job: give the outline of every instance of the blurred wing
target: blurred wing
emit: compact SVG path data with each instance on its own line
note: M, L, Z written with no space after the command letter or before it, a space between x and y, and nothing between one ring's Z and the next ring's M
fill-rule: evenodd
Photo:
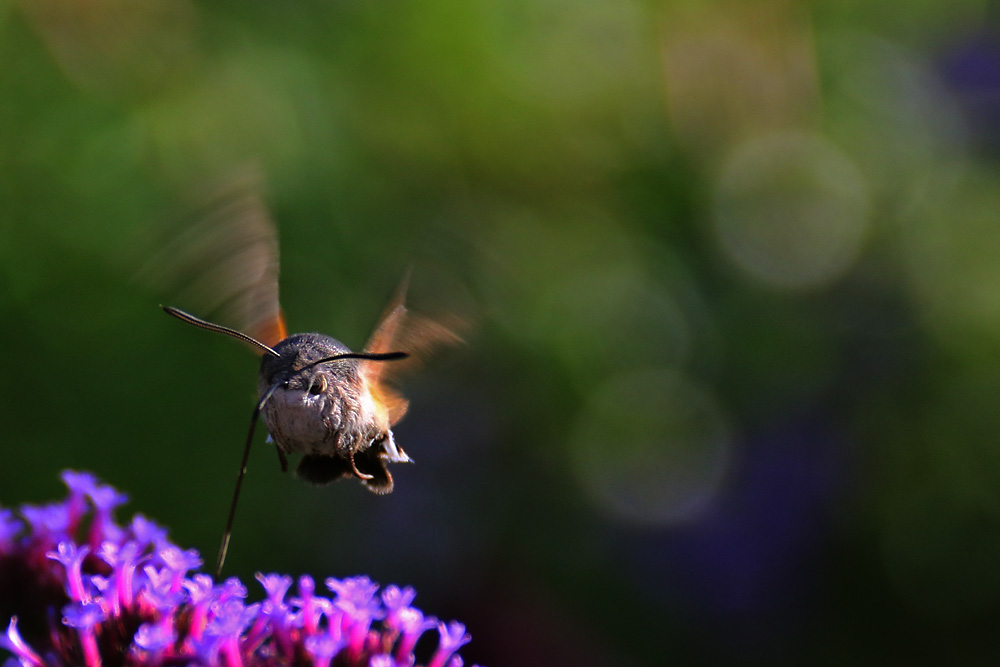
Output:
M396 424L405 414L409 403L391 385L393 378L414 368L434 347L461 342L461 338L450 328L431 319L409 312L404 304L408 275L401 284L366 345L363 351L373 353L383 353L401 351L410 355L407 359L394 361L362 361L360 368L361 375L368 385L373 397L386 409L390 426Z
M278 296L279 250L276 231L261 193L261 178L256 170L244 169L217 181L207 192L196 198L196 204L181 225L174 229L140 273L140 279L165 292L181 306L202 317L209 318L246 333L271 347L287 336Z

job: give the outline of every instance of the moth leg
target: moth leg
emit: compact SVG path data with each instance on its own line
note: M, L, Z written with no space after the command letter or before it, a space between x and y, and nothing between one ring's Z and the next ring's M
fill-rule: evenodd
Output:
M349 454L350 465L354 475L360 479L365 480L369 480L373 479L373 475L363 473L357 468L355 460L355 454L353 450Z
M276 446L275 449L277 453L279 460L282 472L287 472L288 468L288 463L287 458L284 452L280 447Z
M370 491L379 495L384 495L392 492L394 485L393 479L391 474L387 469L383 468L382 471L385 475L379 479L364 481L361 483Z

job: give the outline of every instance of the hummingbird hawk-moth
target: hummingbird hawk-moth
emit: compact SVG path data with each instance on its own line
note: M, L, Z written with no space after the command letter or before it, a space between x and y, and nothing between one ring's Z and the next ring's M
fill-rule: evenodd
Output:
M434 344L458 339L450 329L430 319L411 314L404 305L406 282L405 278L362 351L354 352L335 338L317 333L288 334L278 299L278 249L276 232L257 190L239 182L221 195L222 205L215 205L210 215L175 246L180 253L171 263L189 264L188 269L171 273L199 275L183 284L183 292L220 307L241 324L239 329L210 322L168 305L163 311L194 326L232 336L252 346L261 356L257 385L258 400L253 410L231 506L217 562L217 575L221 573L231 534L235 511L257 420L261 417L277 450L282 470L287 471L289 454L302 454L295 473L309 483L325 484L344 477L353 477L375 494L389 494L395 485L388 465L413 461L395 441L391 428L405 415L409 403L397 392L390 381L410 357Z

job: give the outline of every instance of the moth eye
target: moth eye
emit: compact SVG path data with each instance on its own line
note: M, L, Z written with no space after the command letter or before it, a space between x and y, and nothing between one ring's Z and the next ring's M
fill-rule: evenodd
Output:
M323 375L319 375L312 383L309 388L309 393L312 394L317 395L321 394L325 392L327 388L327 383L326 379Z

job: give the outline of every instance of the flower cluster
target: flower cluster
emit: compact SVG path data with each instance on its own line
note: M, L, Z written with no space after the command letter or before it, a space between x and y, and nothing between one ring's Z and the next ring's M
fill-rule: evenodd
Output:
M246 603L247 589L236 577L220 583L198 571L202 563L197 552L182 549L168 541L166 530L138 514L128 526L120 526L112 519L115 508L125 502L125 496L86 473L66 471L62 477L70 491L65 502L43 506L22 506L18 513L0 507L0 619L10 619L0 645L14 655L4 666L84 665L88 667L123 665L203 665L238 666L291 665L388 667L416 665L415 644L427 630L437 629L436 649L428 647L426 667L460 667L463 663L456 651L470 639L462 623L439 623L411 605L415 595L413 588L380 587L365 576L324 581L332 596L318 594L312 577L300 576L293 596L288 596L294 580L288 575L256 575L266 595L261 602Z

